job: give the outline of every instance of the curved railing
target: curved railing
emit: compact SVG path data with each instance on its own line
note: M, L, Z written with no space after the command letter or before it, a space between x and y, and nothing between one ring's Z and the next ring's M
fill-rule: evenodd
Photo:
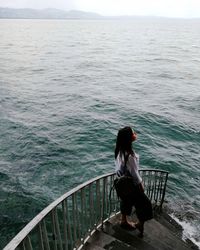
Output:
M20 231L4 249L5 250L12 250L16 249L29 250L35 250L39 249L44 250L66 250L79 249L93 233L98 228L102 226L104 222L114 215L119 211L119 203L116 193L113 188L113 183L115 176L113 172L90 180L82 184L68 192L53 202L40 213ZM145 192L152 202L152 204L161 208L164 201L168 172L160 170L147 169L139 171L144 183Z

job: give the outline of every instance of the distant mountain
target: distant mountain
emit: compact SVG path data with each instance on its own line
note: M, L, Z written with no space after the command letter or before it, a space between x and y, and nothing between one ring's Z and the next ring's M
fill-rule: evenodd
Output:
M0 8L0 17L1 19L5 18L10 19L99 19L104 18L100 15L95 13L72 10L70 11L66 11L55 9L44 9L40 10L32 9L24 8L26 9L3 8Z

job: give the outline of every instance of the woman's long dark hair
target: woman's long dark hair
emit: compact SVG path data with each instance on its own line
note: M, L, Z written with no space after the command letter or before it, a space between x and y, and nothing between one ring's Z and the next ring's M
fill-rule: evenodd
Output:
M115 152L115 160L120 152L121 157L123 154L124 158L126 153L130 154L134 154L133 150L132 149L132 140L133 132L131 128L132 127L125 127L121 129L118 132L116 143Z

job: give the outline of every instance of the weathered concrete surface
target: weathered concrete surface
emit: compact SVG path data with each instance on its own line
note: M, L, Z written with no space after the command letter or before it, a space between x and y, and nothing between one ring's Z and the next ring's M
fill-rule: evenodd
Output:
M139 234L138 230L130 231L122 229L119 225L120 218L117 216L105 223L103 231L98 229L93 236L89 240L83 249L86 250L100 250L104 249L111 250L180 250L197 249L199 248L190 242L184 242L181 238L182 228L170 217L167 214L164 213L160 214L156 214L155 218L145 223L144 235L143 238L139 238ZM132 218L133 220L136 218Z

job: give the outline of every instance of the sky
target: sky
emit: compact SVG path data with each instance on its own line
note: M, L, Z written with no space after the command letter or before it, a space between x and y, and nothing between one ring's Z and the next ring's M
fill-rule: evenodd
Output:
M131 15L154 16L179 17L187 18L200 17L200 0L0 0L0 7L23 8L34 8L38 9L49 8L55 8L65 10L79 10L99 13L99 14L108 16L123 15Z

